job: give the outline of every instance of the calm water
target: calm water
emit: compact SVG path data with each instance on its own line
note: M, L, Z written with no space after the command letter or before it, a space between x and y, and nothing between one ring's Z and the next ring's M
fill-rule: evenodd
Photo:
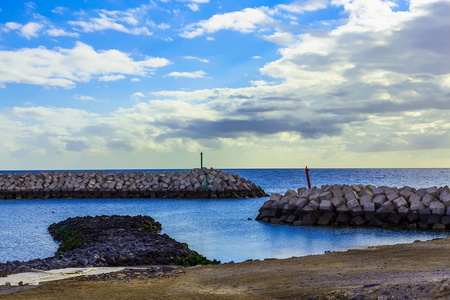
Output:
M283 258L313 254L321 254L325 251L337 251L386 244L406 243L446 236L450 233L441 233L374 229L301 227L273 225L246 219L256 217L258 209L267 198L251 199L199 200L185 199L132 199L76 200L36 200L0 201L0 261L15 260L26 260L51 256L57 250L57 245L47 232L48 225L75 216L120 214L125 215L149 215L162 224L163 232L179 241L188 243L191 248L211 259L215 258L224 262L250 259ZM418 188L449 185L450 179L450 169L311 169L310 173L312 184L319 186L325 184L370 184L402 187L406 185ZM294 169L246 169L242 170L228 170L251 180L262 187L269 194L275 192L283 193L288 189L306 186L306 182L304 170Z

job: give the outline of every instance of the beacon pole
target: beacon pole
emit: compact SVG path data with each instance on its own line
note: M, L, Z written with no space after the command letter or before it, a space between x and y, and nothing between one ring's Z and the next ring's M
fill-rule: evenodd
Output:
M208 175L205 169L204 171L206 183L206 192L208 192ZM201 159L201 168L203 171L203 154L202 152L200 153Z
M308 189L311 189L311 185L309 175L309 170L306 165L305 170L306 176L308 185Z

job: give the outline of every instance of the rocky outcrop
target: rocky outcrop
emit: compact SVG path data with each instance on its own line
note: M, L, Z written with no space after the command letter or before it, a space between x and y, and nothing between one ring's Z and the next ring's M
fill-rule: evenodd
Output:
M288 190L284 195L272 194L259 210L256 220L278 224L307 225L340 225L402 228L428 230L450 230L450 188L447 186L439 188L435 187L416 189L406 186L399 189L395 187L377 187L370 185L327 185L320 188L315 187L311 189L301 188L296 191Z
M59 172L19 173L8 173L0 174L0 199L17 199L82 198L88 199L105 198L245 198L266 196L264 191L249 180L242 178L237 174L223 172L219 170L205 168L188 170L180 172L104 172L100 171L94 172L73 172L69 171ZM208 190L206 190L206 173L208 178Z
M115 216L78 217L69 219L49 226L49 231L56 241L61 243L59 248L54 257L31 260L26 262L16 261L9 261L5 263L0 263L0 275L12 272L23 272L35 269L45 270L72 267L96 267L119 266L154 265L192 265L214 263L221 263L217 261L210 261L196 252L188 248L187 244L179 243L165 234L158 233L161 229L161 225L148 216Z

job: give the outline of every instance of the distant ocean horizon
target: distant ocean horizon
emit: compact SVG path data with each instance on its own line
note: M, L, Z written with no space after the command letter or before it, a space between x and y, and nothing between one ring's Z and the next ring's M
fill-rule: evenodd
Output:
M257 216L258 210L269 197L242 199L58 199L36 200L0 200L0 261L15 260L27 260L52 256L57 248L57 244L47 232L47 228L51 223L58 222L70 217L92 215L149 215L162 224L163 232L181 242L188 243L191 248L210 259L239 262L248 259L281 258L314 254L380 245L404 243L448 236L450 232L412 231L365 228L341 228L274 225L252 220ZM311 168L309 172L312 186L354 184L398 187L409 186L417 189L435 186L439 187L450 185L450 168L356 168L334 169ZM222 169L223 171L236 173L262 187L267 194L276 193L284 193L288 190L307 186L304 168L260 169ZM183 169L110 169L102 172L136 172L183 171ZM0 171L0 173L11 173L40 172L41 170L23 171ZM67 170L55 170L55 172L62 172Z

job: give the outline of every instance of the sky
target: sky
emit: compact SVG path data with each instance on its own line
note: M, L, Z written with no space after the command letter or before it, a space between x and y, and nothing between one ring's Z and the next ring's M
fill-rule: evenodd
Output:
M205 166L219 168L317 168L427 168L450 167L450 17L450 0L301 0L262 1L244 0L140 0L20 1L0 2L0 170L124 169L179 169L199 167L201 151Z

